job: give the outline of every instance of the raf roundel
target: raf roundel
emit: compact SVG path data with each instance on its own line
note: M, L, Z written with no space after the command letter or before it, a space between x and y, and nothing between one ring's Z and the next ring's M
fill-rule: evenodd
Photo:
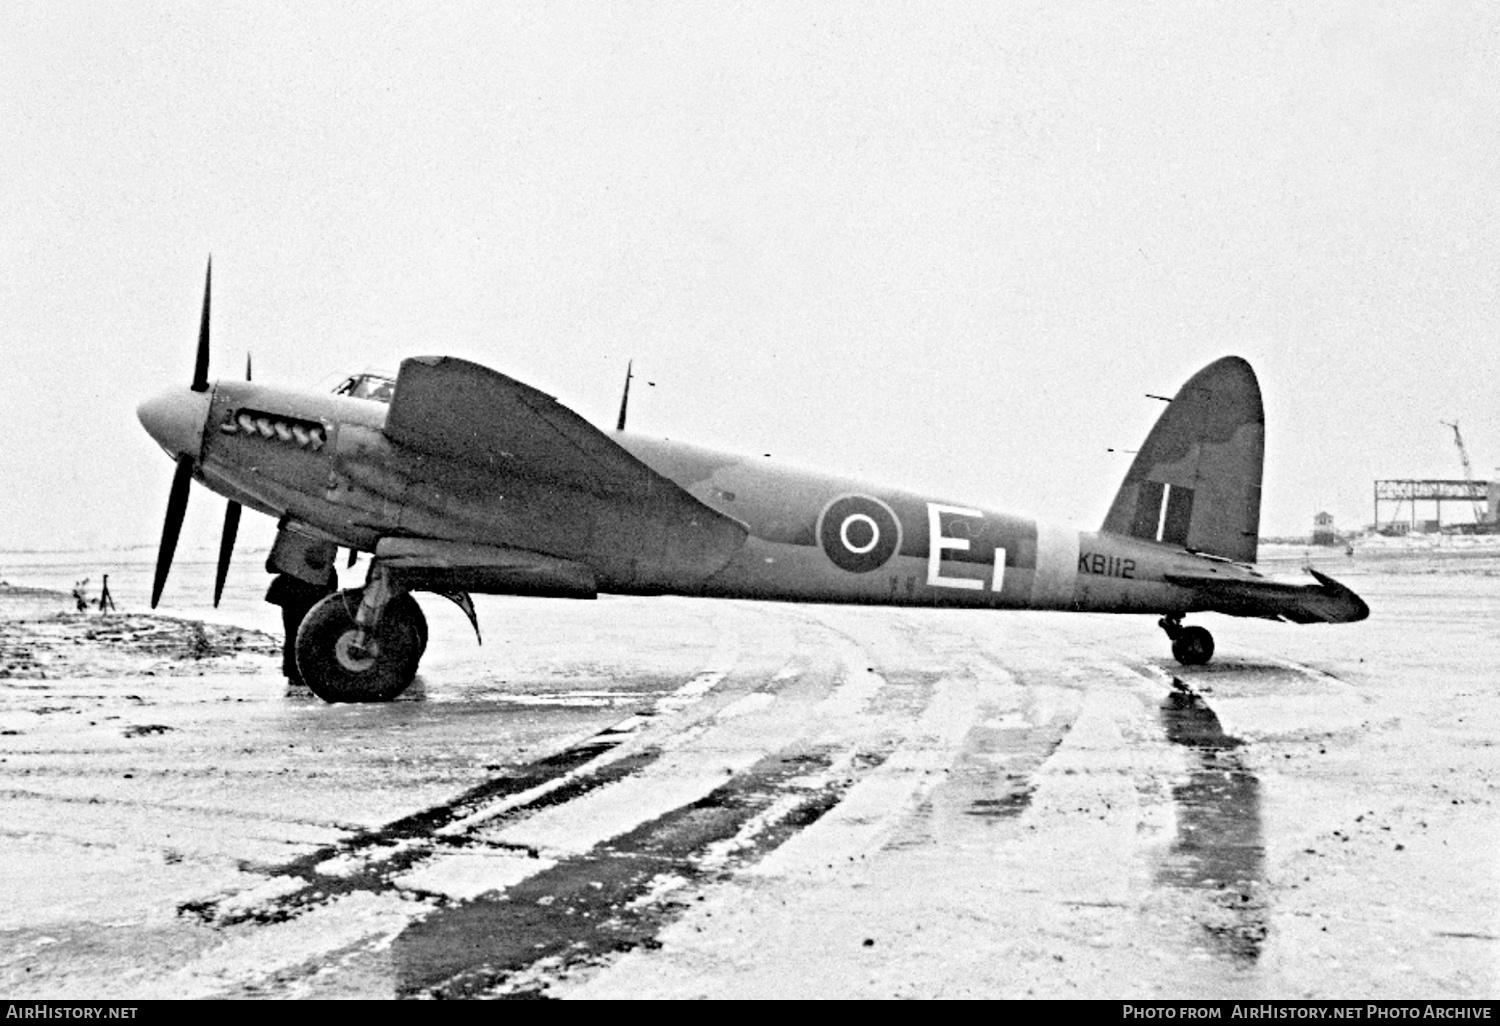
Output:
M864 573L879 569L900 549L901 531L899 521L889 506L875 498L859 495L846 495L834 500L823 511L817 524L820 546L834 564L849 572Z

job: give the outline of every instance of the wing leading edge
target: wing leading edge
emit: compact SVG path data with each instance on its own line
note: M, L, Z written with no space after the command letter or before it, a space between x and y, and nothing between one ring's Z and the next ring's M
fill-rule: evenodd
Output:
M700 579L722 568L745 541L749 531L741 522L714 510L636 458L598 429L545 393L488 368L453 357L420 357L403 360L383 433L394 444L439 460L475 478L521 479L537 483L554 501L586 515L591 524L583 550L550 553L598 568L600 559L631 557L640 581Z
M636 498L682 490L651 470L593 426L551 396L489 368L451 357L420 357L403 360L384 432L391 442L475 467L537 480L550 481L603 494L624 494ZM689 502L718 517L685 493L681 493Z

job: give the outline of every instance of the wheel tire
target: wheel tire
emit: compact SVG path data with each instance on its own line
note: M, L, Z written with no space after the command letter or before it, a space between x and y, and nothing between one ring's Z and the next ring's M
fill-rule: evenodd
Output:
M1202 626L1190 626L1182 629L1178 636L1172 641L1172 653L1179 663L1186 665L1203 665L1211 660L1214 650L1214 644L1211 634Z
M401 609L401 615L410 619L417 633L418 639L417 657L419 660L425 652L428 641L428 624L422 609L411 593L405 593L399 598L392 602L392 607L400 603Z
M421 653L420 634L411 610L417 606L407 595L388 604L374 637L374 654L358 659L347 650L356 630L354 619L362 597L362 588L344 590L325 597L307 613L298 631L296 646L297 669L313 693L327 702L388 702L405 690L414 677Z

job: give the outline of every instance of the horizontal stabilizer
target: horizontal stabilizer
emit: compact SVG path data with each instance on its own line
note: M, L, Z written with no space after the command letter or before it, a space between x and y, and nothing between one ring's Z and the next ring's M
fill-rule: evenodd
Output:
M1205 609L1231 615L1285 620L1297 623L1343 623L1363 620L1370 614L1367 604L1353 591L1327 576L1309 568L1308 572L1318 581L1316 585L1299 585L1262 579L1227 578L1206 574L1170 573L1163 576L1168 583L1195 590L1202 600Z

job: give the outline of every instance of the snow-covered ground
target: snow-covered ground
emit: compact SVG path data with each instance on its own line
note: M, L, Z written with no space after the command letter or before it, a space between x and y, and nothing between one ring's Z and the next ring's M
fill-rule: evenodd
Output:
M1208 668L1177 667L1149 618L816 607L672 599L480 600L482 648L455 607L424 599L433 639L417 686L387 707L331 707L285 685L278 673L276 610L260 601L265 575L238 563L220 610L208 609L212 563L184 554L157 617L145 610L151 552L0 557L0 855L9 900L0 915L0 990L13 997L376 996L542 992L557 996L1493 997L1500 985L1500 825L1496 812L1500 718L1500 550L1490 538L1362 542L1354 550L1265 546L1263 563L1291 575L1306 561L1353 586L1373 609L1363 624L1306 627L1206 616L1220 650ZM106 571L120 614L77 614L63 591Z

